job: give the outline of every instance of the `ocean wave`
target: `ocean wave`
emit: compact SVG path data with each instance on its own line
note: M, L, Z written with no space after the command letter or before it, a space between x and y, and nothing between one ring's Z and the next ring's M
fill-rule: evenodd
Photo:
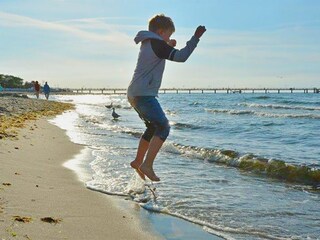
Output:
M195 125L194 124L182 123L170 121L170 125L175 128L178 129L199 129L203 128L203 126Z
M121 126L116 124L105 123L103 124L98 125L103 129L114 132L128 134L126 135L130 135L136 138L140 138L143 132L144 131L141 131L133 129L126 127Z
M316 111L320 111L320 107L308 106L303 106L291 105L293 106L287 105L269 104L263 104L245 103L240 103L237 105L242 106L243 106L251 108L263 108L276 109L280 109L297 110L301 110Z
M197 101L194 101L194 102L187 104L192 107L204 105L205 104Z
M320 119L320 115L318 114L288 114L280 113L262 112L250 110L243 110L225 109L206 109L204 110L210 113L223 113L233 115L253 115L262 117L277 118L299 118L316 119Z
M276 118L299 118L316 119L320 119L320 115L314 114L283 114L271 113L259 112L255 112L254 115L265 117Z
M136 138L140 138L142 134L143 133L139 131L135 131L130 129L124 129L119 132L124 133L132 136Z
M223 165L237 168L243 171L251 172L260 175L285 181L287 182L304 184L312 186L316 189L318 189L320 185L320 169L315 167L314 165L309 166L303 165L296 165L287 163L284 161L264 158L253 154L248 154L242 155L238 152L233 150L226 150L203 148L192 146L186 146L174 143L168 143L163 146L165 151L175 154L179 154L191 158L205 160L209 162Z
M280 100L279 103L282 104L300 105L316 104L319 105L319 102L317 101L308 101L304 100L306 101L290 100Z
M103 128L109 131L111 131L119 133L123 133L129 135L130 135L136 138L140 138L143 132L137 131L131 130L133 129L122 128L117 126L111 125L105 126L104 124ZM106 135L110 135L110 133L106 132L95 133L91 132L87 132L88 134L95 135L99 135L103 136Z
M226 109L206 109L204 110L210 113L226 113L232 115L250 115L255 113L254 111L248 110L242 110Z

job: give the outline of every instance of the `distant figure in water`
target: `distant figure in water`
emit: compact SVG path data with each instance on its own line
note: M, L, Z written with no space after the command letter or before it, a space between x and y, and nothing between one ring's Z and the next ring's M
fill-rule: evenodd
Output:
M50 92L50 88L48 84L47 83L46 81L45 84L43 87L44 94L47 100L48 100Z
M111 108L113 109L112 116L114 119L117 119L121 116L115 112L115 108Z
M39 97L40 91L40 85L37 80L34 84L34 88L35 94L38 100Z
M130 163L131 167L137 172L143 180L146 176L153 181L160 181L160 179L155 173L153 169L153 163L162 145L168 137L170 129L169 122L156 97L160 88L166 60L177 62L185 62L196 47L201 37L206 30L204 26L199 26L195 31L193 35L187 43L185 47L179 50L175 48L176 44L176 40L170 39L175 29L174 23L170 17L161 14L153 17L149 22L149 31L139 31L134 40L136 44L141 44L136 67L131 81L128 88L127 93L128 100L131 105L136 111L141 119L145 122L147 128L141 136L135 160Z

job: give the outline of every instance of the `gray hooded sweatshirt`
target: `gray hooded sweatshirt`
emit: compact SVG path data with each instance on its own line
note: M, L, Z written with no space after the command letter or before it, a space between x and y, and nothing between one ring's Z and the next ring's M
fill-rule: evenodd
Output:
M141 45L137 63L133 76L128 88L127 93L127 97L146 96L157 96L160 87L165 66L165 59L177 62L185 62L191 54L196 47L199 40L198 38L194 36L187 42L185 47L179 50L176 49L170 46L157 34L153 32L147 31L140 31L137 35L134 40L136 44L141 43Z

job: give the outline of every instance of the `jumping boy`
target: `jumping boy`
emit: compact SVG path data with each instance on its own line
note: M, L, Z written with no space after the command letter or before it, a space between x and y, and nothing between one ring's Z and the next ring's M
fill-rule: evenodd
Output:
M151 181L160 181L159 177L153 172L153 163L158 152L169 134L170 126L166 116L156 98L160 87L165 66L165 60L169 60L177 62L185 62L196 47L200 38L206 30L204 26L199 26L189 41L187 42L185 47L179 50L174 48L176 45L176 41L170 38L175 30L173 21L167 16L160 14L150 19L149 24L149 31L139 31L134 40L136 44L141 43L137 64L131 81L128 88L127 93L128 100L144 122L147 128L141 137L138 148L135 160L130 163L131 167L135 169L139 176L144 180L146 175Z

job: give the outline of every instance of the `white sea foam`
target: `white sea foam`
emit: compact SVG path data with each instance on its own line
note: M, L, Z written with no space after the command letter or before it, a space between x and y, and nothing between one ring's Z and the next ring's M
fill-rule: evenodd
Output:
M312 106L306 106L292 105L288 105L270 104L265 104L247 103L239 103L238 106L242 106L252 108L263 108L280 109L298 110L319 111L320 111L320 107Z
M320 119L320 114L316 114L290 113L282 113L264 112L258 111L248 110L220 109L205 109L207 112L212 113L224 113L232 115L253 115L261 117L276 118L303 118L316 119Z

